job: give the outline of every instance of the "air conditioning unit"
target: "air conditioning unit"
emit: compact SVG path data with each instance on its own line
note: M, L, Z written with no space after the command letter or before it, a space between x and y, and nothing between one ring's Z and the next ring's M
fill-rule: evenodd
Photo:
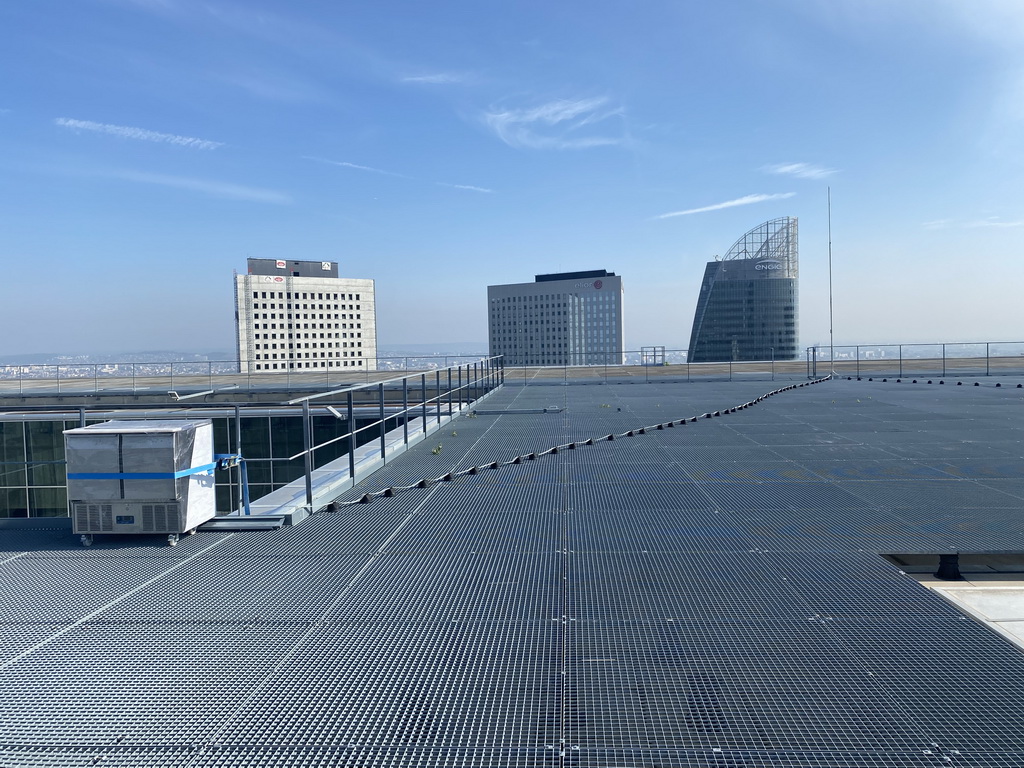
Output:
M213 452L213 428L210 420L173 420L125 421L108 422L65 431L68 496L74 532L82 537L83 544L91 545L95 534L167 534L169 544L176 544L181 534L194 532L197 526L216 516L214 472L217 465Z

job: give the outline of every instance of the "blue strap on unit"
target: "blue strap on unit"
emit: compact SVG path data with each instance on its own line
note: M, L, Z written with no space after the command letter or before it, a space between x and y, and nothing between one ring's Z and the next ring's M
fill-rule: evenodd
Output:
M170 473L68 473L67 479L96 480L119 479L138 480L162 480L169 479L173 480L197 474L209 472L217 468L218 462L208 464Z

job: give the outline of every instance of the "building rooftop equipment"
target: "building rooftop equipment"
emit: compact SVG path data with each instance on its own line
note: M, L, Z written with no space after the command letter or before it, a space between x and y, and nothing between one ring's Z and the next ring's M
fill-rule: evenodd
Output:
M228 768L232 766L605 766L812 768L1020 766L1024 763L1024 655L1020 647L921 583L898 562L939 565L940 557L1008 556L1024 551L1024 415L1015 379L992 377L971 386L843 379L804 384L749 381L504 386L489 396L486 412L464 414L438 439L417 444L302 524L270 531L200 531L173 549L111 538L81 549L65 519L12 520L0 533L0 765Z

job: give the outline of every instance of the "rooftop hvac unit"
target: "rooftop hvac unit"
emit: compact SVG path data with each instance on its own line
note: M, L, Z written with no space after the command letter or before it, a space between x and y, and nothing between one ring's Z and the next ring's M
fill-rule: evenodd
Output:
M168 544L177 544L180 534L193 532L197 526L216 516L212 421L154 420L150 421L113 421L65 431L68 496L74 533L81 535L83 545L92 545L94 534L168 534Z

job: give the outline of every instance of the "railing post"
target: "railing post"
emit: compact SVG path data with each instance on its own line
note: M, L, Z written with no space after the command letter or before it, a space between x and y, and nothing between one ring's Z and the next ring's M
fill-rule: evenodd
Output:
M350 389L347 393L347 419L349 432L348 436L349 456L349 470L350 478L354 483L355 469L356 429L354 414L353 392Z
M859 379L860 377L860 369L859 365L860 361L859 345L855 347L856 361L856 374Z
M899 351L899 377L902 378L903 374L903 358L902 354L903 344L898 345Z
M990 343L986 341L986 376L990 376Z
M441 410L440 385L440 371L435 369L435 401L437 425L440 426L442 417ZM449 372L449 381L450 379L450 370ZM449 387L449 394L450 392L450 385Z
M775 360L774 347L771 347L771 380L774 381L775 379Z
M946 344L944 343L940 346L942 346L942 377L944 378L946 374Z
M427 430L427 409L426 386L426 374L422 373L420 376L421 380L421 397L422 419L422 425L423 433L426 434Z
M310 414L309 399L303 400L303 416L304 460L305 487L306 501L310 514L314 513L313 504L312 481L312 431Z
M453 410L452 374L450 366L447 370L447 391L448 413L449 418L451 418ZM461 401L461 384L462 386L461 364L458 369L459 396Z
M237 484L238 498L239 505L238 510L239 515L243 514L243 510L249 513L243 504L242 477L242 467L241 462L244 458L241 449L240 407L237 404L234 408L234 425L235 429L234 442L234 453L241 457L238 464L235 468L235 475ZM231 453L229 440L229 453Z
M383 460L386 455L386 428L385 421L386 417L385 408L385 388L382 381L378 386L380 425L380 455Z
M408 445L409 438L408 433L408 412L409 408L408 395L408 376L402 378L403 394L403 411L402 415L403 431L403 441L405 445Z

